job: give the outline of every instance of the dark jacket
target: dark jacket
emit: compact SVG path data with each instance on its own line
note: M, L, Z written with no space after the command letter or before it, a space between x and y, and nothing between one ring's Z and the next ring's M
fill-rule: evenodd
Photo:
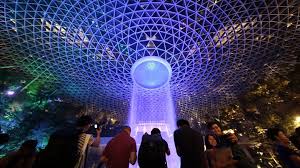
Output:
M140 168L167 168L166 154L169 149L168 146L167 142L159 135L148 135L147 133L143 135L141 145L139 149L138 156L138 161Z
M189 127L184 127L177 129L174 133L174 138L176 149L178 155L181 159L181 168L205 168L206 166L204 150L204 146L203 139L201 135L201 134Z

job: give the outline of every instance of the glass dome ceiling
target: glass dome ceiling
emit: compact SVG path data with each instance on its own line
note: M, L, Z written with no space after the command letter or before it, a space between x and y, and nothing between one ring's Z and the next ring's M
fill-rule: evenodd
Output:
M295 66L300 47L300 23L299 4L292 0L238 0L162 1L82 0L33 0L14 1L2 0L0 4L0 62L1 68L9 68L15 70L20 70L32 76L34 80L45 80L58 88L64 94L65 98L90 105L93 109L100 108L114 113L121 119L126 118L129 107L133 83L131 76L131 68L136 61L147 56L155 56L166 60L172 68L172 76L170 80L170 85L177 114L181 116L199 118L206 114L214 115L221 107L235 102L238 96L262 78L274 74L286 75Z

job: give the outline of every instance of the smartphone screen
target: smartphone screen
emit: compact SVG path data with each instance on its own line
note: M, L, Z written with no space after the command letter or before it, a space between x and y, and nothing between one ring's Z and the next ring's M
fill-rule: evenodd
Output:
M227 129L229 130L225 130L224 129L223 134L234 134L234 130L232 129Z
M94 124L94 128L97 129L98 128L97 124Z

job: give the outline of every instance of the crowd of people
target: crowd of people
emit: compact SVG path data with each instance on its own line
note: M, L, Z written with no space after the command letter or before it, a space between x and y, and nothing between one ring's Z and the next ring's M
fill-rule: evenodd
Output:
M31 140L25 141L18 150L8 154L4 157L0 159L0 168L88 168L86 164L87 150L90 147L99 147L101 139L101 129L97 128L94 135L88 134L93 122L91 116L83 116L78 119L75 127L66 128L58 130L51 135L47 147L36 153L37 140ZM204 136L197 131L191 128L187 120L181 119L177 121L177 129L174 133L174 141L177 155L180 156L181 168L256 168L257 166L254 159L251 156L246 147L241 145L238 138L234 132L223 132L221 125L217 122L211 122L207 123L207 134ZM138 151L135 139L130 136L131 130L130 126L125 126L122 131L109 141L100 157L98 158L100 163L93 168L128 168L130 163L132 165L138 164L139 168L168 168L167 158L171 153L176 151L170 151L168 144L163 138L158 128L153 128L151 134L145 133L142 138L140 146ZM298 152L300 145L300 128L297 128L295 133L289 139L282 129L274 127L267 130L267 137L274 141L274 151L278 154L278 158L285 167L290 168L300 168L300 155ZM290 142L294 143L294 148L292 147Z

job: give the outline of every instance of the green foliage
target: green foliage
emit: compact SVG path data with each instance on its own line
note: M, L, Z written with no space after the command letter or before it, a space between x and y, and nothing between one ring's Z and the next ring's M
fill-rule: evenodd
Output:
M239 104L229 106L221 110L221 116L218 117L225 128L236 128L236 132L241 135L248 137L251 145L252 153L258 164L262 167L274 167L279 166L276 158L272 149L272 144L266 137L265 130L273 126L280 126L287 131L288 135L292 133L296 127L295 122L295 116L300 116L299 111L299 99L296 93L299 93L300 89L298 85L295 85L295 75L299 76L299 74L295 73L289 79L293 80L291 83L290 80L277 76L266 79L256 86L253 89L241 96ZM298 81L299 84L299 77Z
M37 97L40 90L45 83L41 81L35 81L35 82L28 86L26 90L28 97L29 95L32 99L36 99L39 97Z
M37 139L39 143L38 144L38 148L43 148L47 145L50 134L54 132L56 129L60 128L64 125L66 112L63 110L73 111L77 111L76 107L70 105L66 106L64 102L57 102L52 99L56 95L52 95L53 91L52 87L46 85L44 81L37 80L31 83L27 82L28 83L20 83L20 75L18 79L7 77L2 79L6 81L0 81L1 84L4 84L4 88L0 94L0 122L2 130L10 135L10 139L9 143L4 145L0 146L0 156L2 157L8 152L15 150L17 150L24 141L30 139ZM12 97L8 97L3 93L7 88L14 89L18 89L18 93ZM26 85L27 86L23 91L19 91L21 90L20 85L23 89ZM51 106L53 108L48 108Z

